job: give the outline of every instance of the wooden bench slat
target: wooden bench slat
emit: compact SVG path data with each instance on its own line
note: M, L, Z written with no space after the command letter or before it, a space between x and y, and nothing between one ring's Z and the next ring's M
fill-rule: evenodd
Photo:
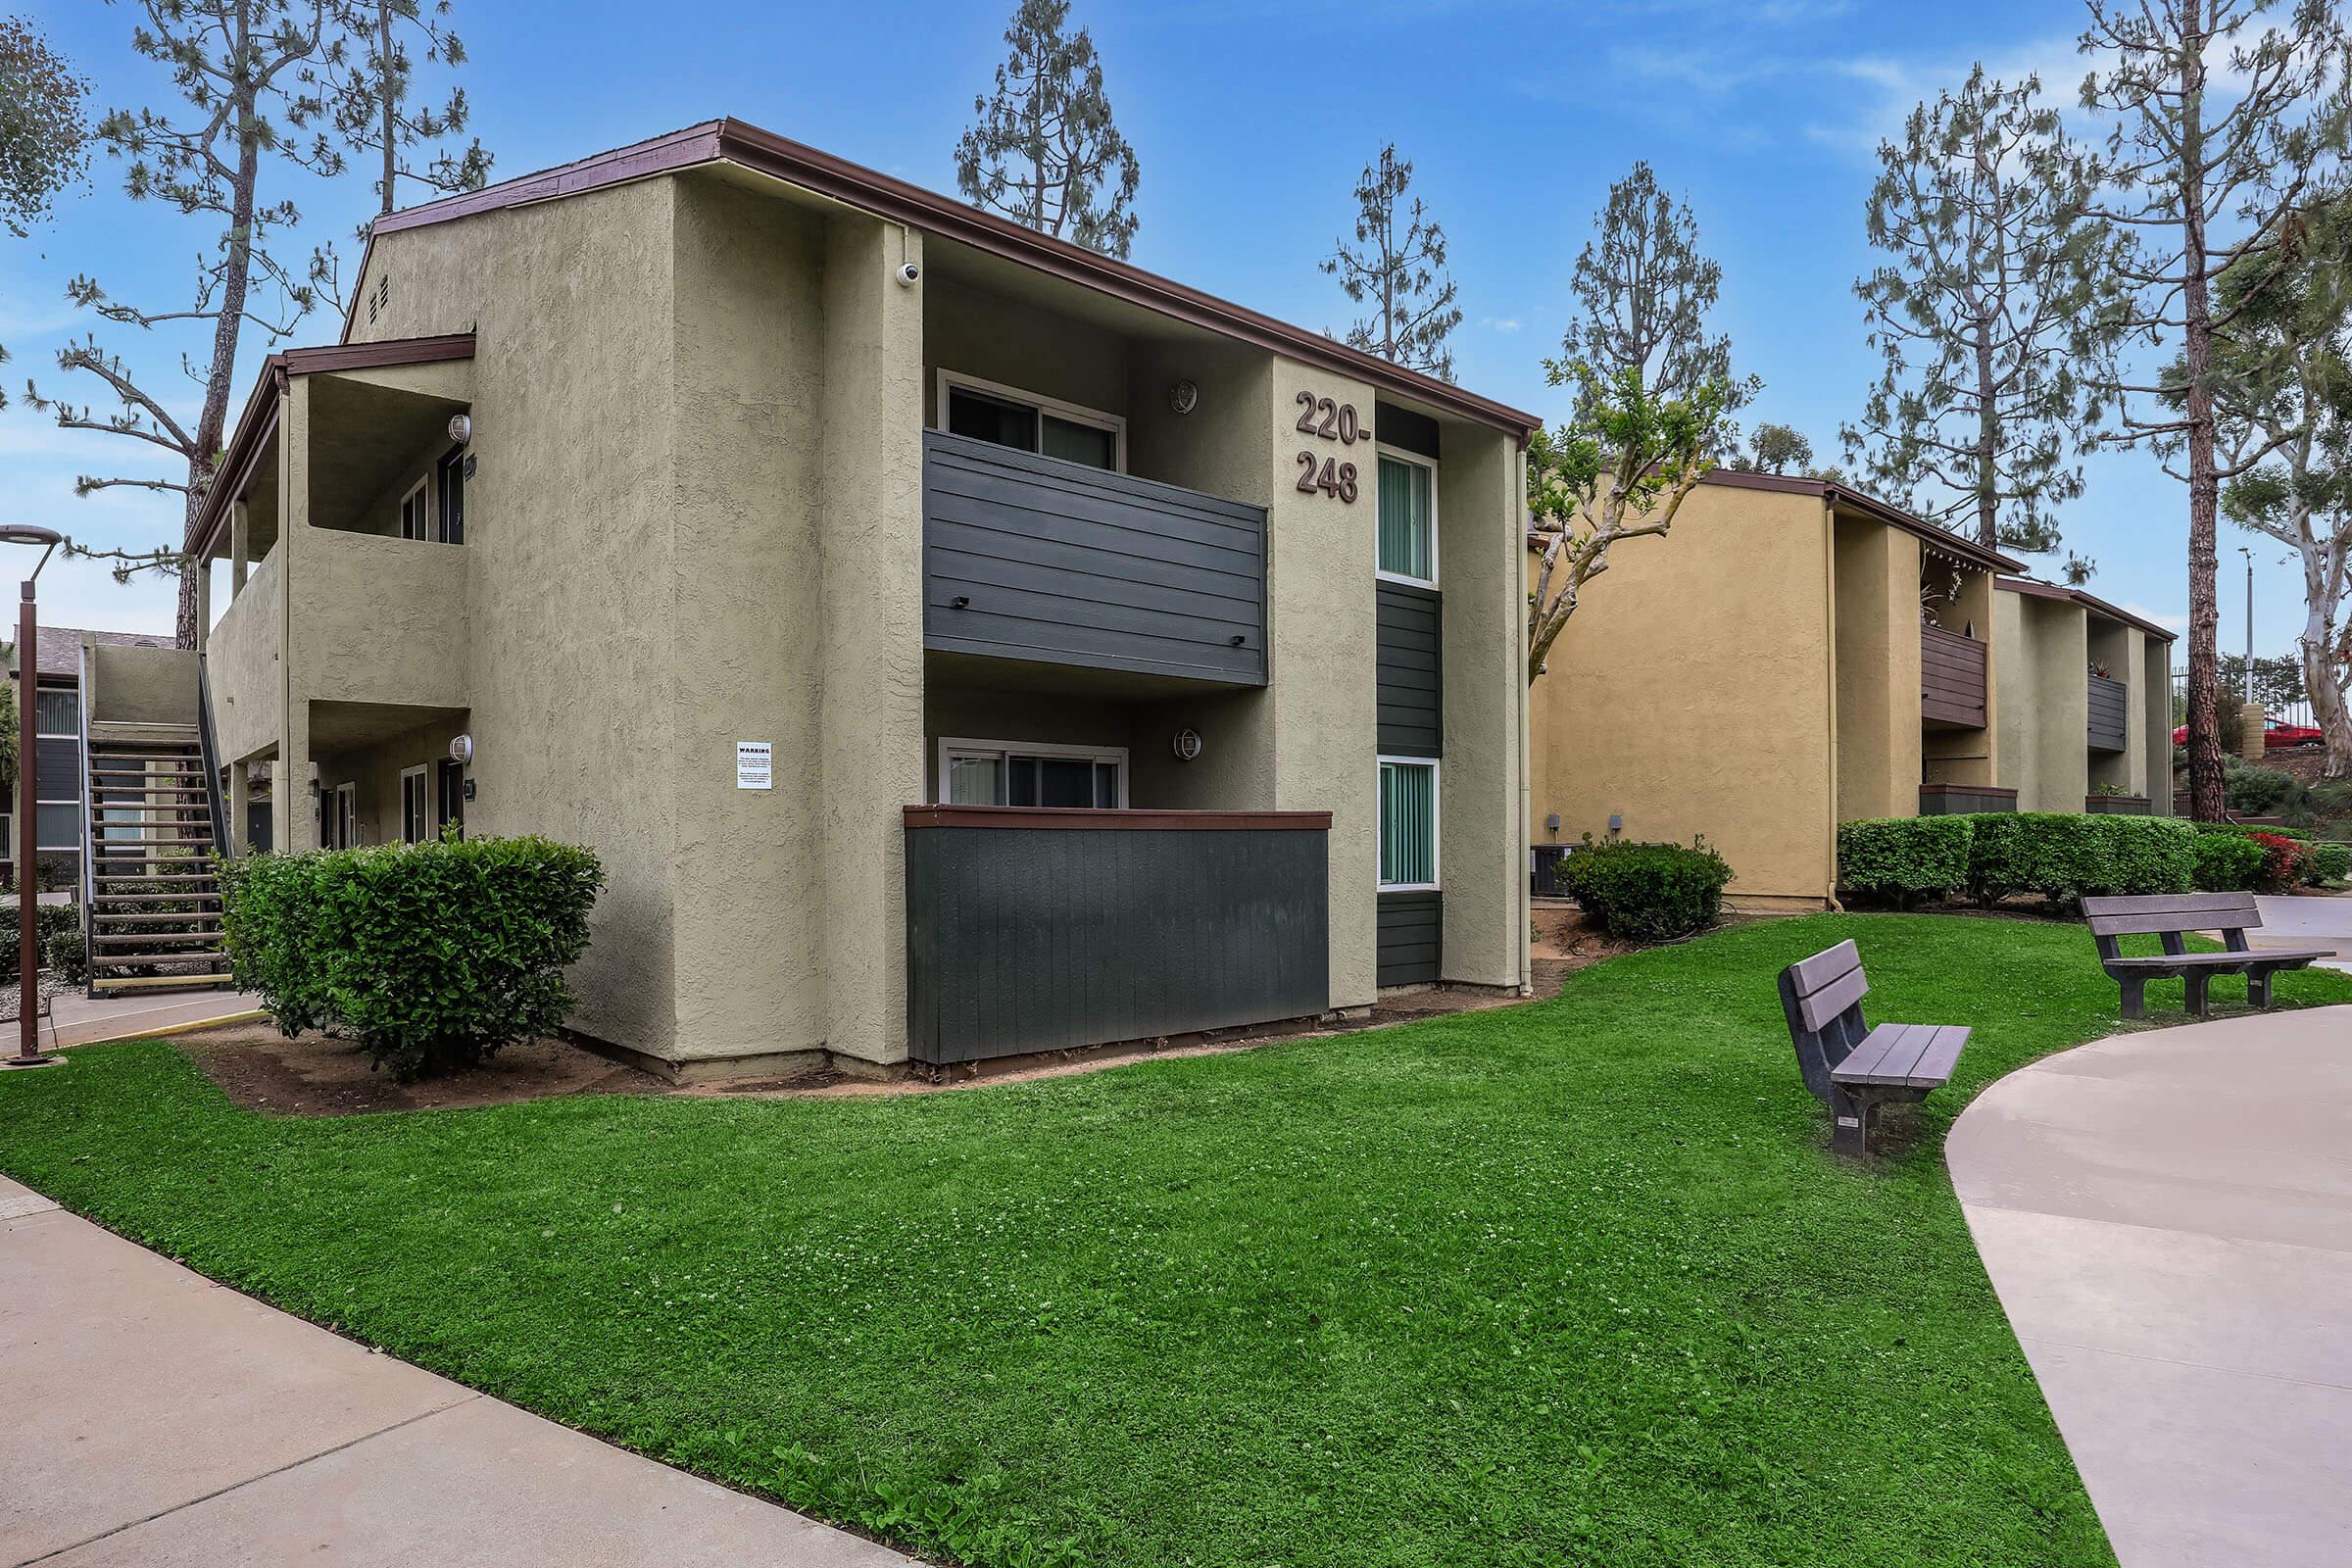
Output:
M2189 933L2209 930L2224 931L2260 929L2262 922L2258 912L2239 913L2226 910L2090 916L2088 924L2093 936L2111 936L2144 934Z
M1962 1026L1883 1025L1833 1073L1834 1080L1841 1084L1933 1089L1946 1082L1972 1031Z
M1858 967L1830 981L1827 985L1797 999L1800 1016L1806 1030L1820 1030L1861 1000L1868 992L1868 983L1862 971Z
M2253 895L2240 893L2217 894L2196 894L2192 893L2134 896L2090 896L2082 900L2084 912L2091 915L2117 915L2226 910L2260 913Z
M1880 1070L1889 1054L1902 1049L1902 1043L1917 1026L1902 1024L1887 1024L1875 1027L1832 1072L1833 1080L1840 1082L1867 1081L1870 1075Z
M2332 952L2251 949L2233 952L2204 953L2125 956L2103 961L2104 967L2111 971L2124 968L2173 974L2190 967L2230 972L2252 965L2276 966L2282 964L2297 966L2336 956Z
M1789 967L1795 981L1795 988L1800 996L1810 995L1845 974L1862 968L1856 944L1849 939L1822 952L1802 959Z

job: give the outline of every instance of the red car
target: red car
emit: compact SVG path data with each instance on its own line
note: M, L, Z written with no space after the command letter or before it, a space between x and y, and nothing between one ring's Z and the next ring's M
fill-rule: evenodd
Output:
M2267 720L2265 727L2265 750L2321 746L2325 743L2324 732L2315 726L2285 723L2276 720ZM2173 731L2173 745L2186 745L2187 727L2181 724Z

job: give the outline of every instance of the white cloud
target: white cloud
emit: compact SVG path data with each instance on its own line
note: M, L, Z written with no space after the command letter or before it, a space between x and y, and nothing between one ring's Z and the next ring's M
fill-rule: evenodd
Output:
M1518 332L1524 323L1517 318L1499 318L1489 316L1480 318L1480 325L1497 333L1510 334Z
M2184 612L2167 612L2150 609L2136 601L2130 601L2120 607L2129 613L2172 631L2184 633L2188 625L2188 615Z

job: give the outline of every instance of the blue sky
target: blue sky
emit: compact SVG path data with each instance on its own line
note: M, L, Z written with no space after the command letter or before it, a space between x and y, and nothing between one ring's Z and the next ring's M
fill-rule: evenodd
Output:
M1415 188L1446 228L1466 320L1457 337L1457 372L1468 387L1555 418L1566 411L1541 371L1569 316L1568 274L1609 182L1642 157L1690 201L1726 278L1717 323L1766 389L1753 415L1798 425L1826 459L1876 372L1850 284L1872 263L1860 220L1878 139L1979 58L2004 75L2035 71L2069 104L2083 68L2073 47L2082 12L2063 0L1942 7L1821 0L1609 0L1570 6L1467 0L1076 1L1072 14L1096 33L1117 116L1143 162L1137 264L1310 327L1344 326L1348 304L1314 265L1348 222L1352 180L1387 138L1416 164ZM732 115L939 190L954 191L951 150L998 58L1007 2L727 5L668 0L655 11L611 0L456 0L455 18L473 57L462 74L502 178L713 116ZM122 491L76 501L75 471L160 471L122 440L56 431L18 395L27 370L57 384L49 358L81 324L62 289L79 270L140 303L177 301L211 227L121 197L118 169L100 160L89 191L28 241L0 240L0 326L12 405L0 415L0 473L11 514L109 545L157 546L177 536L176 500ZM2143 454L2097 459L2086 495L2064 519L2069 544L2099 561L2095 592L2177 626L2184 606L2185 493ZM165 104L170 83L127 48L134 8L86 0L17 0L92 77L99 105ZM167 586L117 587L100 568L69 563L43 577L48 619L105 626L168 628ZM350 233L370 209L365 173L330 184L295 177L306 242L331 240L356 264ZM2284 652L2299 626L2299 579L2272 546L2257 553L2258 644ZM176 367L192 338L97 326L140 372L194 401ZM2225 529L2224 647L2242 635L2241 534ZM291 342L331 342L336 323L318 315ZM267 346L255 335L239 368L239 399Z

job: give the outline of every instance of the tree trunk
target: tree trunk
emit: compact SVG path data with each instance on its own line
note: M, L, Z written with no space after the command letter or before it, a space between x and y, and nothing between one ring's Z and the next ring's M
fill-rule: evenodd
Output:
M227 257L203 405L195 432L195 451L189 455L188 531L183 548L194 547L193 528L221 449L240 335L250 284L254 210L260 149L260 130L251 82L244 82L233 112L236 118L236 159ZM180 573L175 641L180 648L195 648L198 639L197 575L204 564L190 557ZM240 19L239 59L246 58L247 37Z
M392 11L388 0L380 0L377 7L379 69L379 81L381 93L381 130L383 145L380 214L394 212L397 172L397 125L392 70Z
M2315 724L2324 734L2326 749L2323 776L2333 778L2352 777L2352 712L2337 682L2331 650L2337 645L2333 617L2336 552L2342 548L2332 537L2325 544L2315 537L2307 517L2299 530L2299 546L2305 578L2306 623L2300 644L2305 688L2312 705Z
M2218 822L2225 814L2223 751L2219 729L2217 551L2218 488L2211 371L2213 346L2209 305L2202 115L2205 34L2193 30L2183 37L2181 129L2179 170L2182 237L2183 342L2187 375L2184 436L2189 460L2187 747L2192 818Z
M1976 501L1979 542L1987 550L1998 551L1998 485L1995 466L1999 447L1999 422L1995 400L1997 394L1990 346L1991 322L1982 318L1977 322L1976 362L1980 426L1977 445Z

